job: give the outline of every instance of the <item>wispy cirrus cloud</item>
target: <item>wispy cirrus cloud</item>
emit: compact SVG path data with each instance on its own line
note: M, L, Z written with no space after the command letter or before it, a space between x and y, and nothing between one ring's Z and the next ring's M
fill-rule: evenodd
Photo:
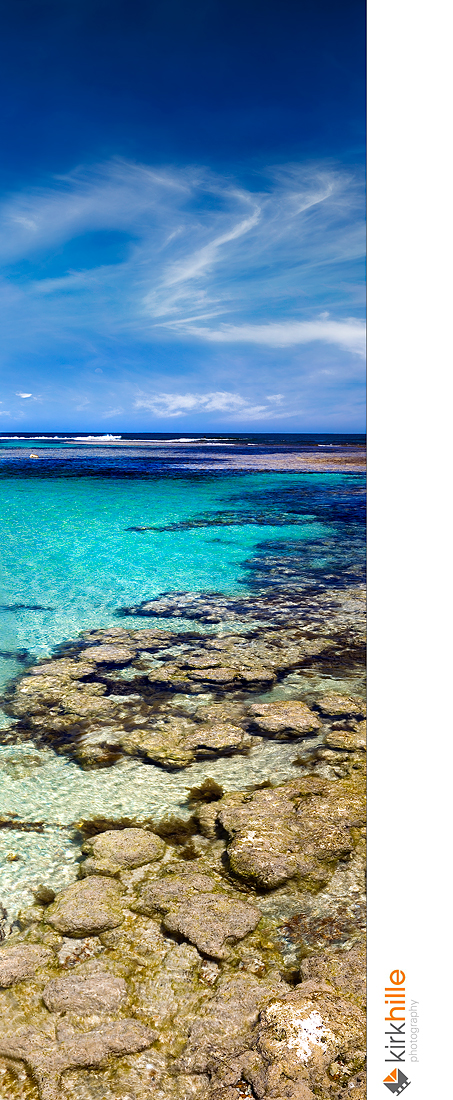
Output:
M186 332L212 342L221 343L249 343L278 348L311 343L317 341L341 346L352 352L365 356L366 340L365 323L353 319L345 321L319 321L307 322L287 321L258 325L225 326L218 329L197 328L193 325L186 325Z
M159 168L116 160L53 179L48 186L10 196L0 207L0 266L3 270L5 355L15 364L42 359L47 379L54 370L57 387L62 383L60 363L92 364L98 375L113 369L124 381L105 414L105 398L83 383L84 396L74 404L78 412L111 416L147 409L156 418L199 414L239 418L247 408L249 418L287 415L280 401L261 395L276 385L269 375L279 370L278 388L297 387L297 376L322 381L330 370L348 373L364 354L363 283L364 224L362 179L350 169L325 164L289 165L255 175L248 186L204 168ZM149 405L134 399L138 388L147 393L146 377L155 379ZM24 393L42 387L41 378L24 372ZM176 384L161 385L166 372ZM246 378L246 397L236 377Z
M338 287L332 274L359 260L363 251L363 224L360 212L361 187L350 172L314 167L293 166L256 180L262 189L253 191L238 187L234 182L202 170L154 171L144 166L117 161L89 171L79 171L56 181L47 189L13 197L0 208L1 235L0 262L10 266L27 260L28 266L10 276L17 292L32 300L49 297L49 314L59 314L62 325L75 320L74 302L86 301L91 307L79 314L79 328L89 327L95 320L106 326L106 307L116 307L107 320L113 329L126 325L140 337L152 335L153 324L168 325L176 338L192 322L238 314L250 325L254 313L270 308L296 326L301 314L318 307L323 286L322 306L345 296L345 286ZM130 245L119 263L102 254L107 233L124 234ZM228 340L248 338L230 321ZM205 339L205 329L193 329L193 335ZM292 341L297 342L297 330L294 326Z

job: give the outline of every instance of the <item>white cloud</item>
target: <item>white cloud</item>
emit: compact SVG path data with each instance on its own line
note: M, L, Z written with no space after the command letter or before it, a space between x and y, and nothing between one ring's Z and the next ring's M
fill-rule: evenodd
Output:
M251 230L258 223L260 216L260 211L257 205L252 216L232 226L230 230L215 238L187 260L175 264L164 278L164 285L170 287L176 284L195 278L199 278L218 258L217 254L221 246L239 238Z
M265 405L261 404L257 405L243 398L240 394L227 391L216 391L202 394L186 393L182 394L178 393L139 394L134 403L136 408L148 409L159 417L171 418L178 417L191 412L200 411L211 413L219 413L234 414L236 418L266 418L266 413L270 414L271 410Z
M190 193L190 185L183 173L156 171L147 166L134 164L118 159L91 169L79 169L65 176L55 177L51 186L40 188L14 195L3 204L0 215L3 226L0 254L4 259L12 259L35 252L37 248L47 248L60 244L73 237L94 230L129 229L141 221L143 230L160 216L162 194L186 196Z
M33 396L32 393L16 393L16 396L18 396L23 399L32 397Z
M329 321L320 321L304 322L288 320L283 322L260 325L223 326L219 329L202 328L186 324L186 332L208 341L223 343L248 343L261 344L271 347L286 347L320 341L341 346L364 357L366 344L365 323L352 319L348 321L333 322Z

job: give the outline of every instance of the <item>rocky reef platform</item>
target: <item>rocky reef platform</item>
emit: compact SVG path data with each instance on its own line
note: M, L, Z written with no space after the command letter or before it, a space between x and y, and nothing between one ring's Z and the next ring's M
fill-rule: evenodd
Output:
M30 878L30 902L17 914L5 913L5 939L0 948L0 1100L209 1100L309 1100L365 1097L364 913L365 811L364 590L353 586L300 593L275 589L234 599L217 594L171 593L123 610L116 627L89 631L57 648L52 657L29 667L9 688L4 703L12 725L2 733L10 768L25 755L54 760L108 792L102 813L97 803L80 814L68 788L65 827L72 829L73 861L70 881L60 890L43 874L40 881ZM137 792L134 812L109 807L109 780L133 767L161 777L163 785L180 784L185 796L169 813L169 799L150 815ZM3 829L39 841L56 819L32 820L30 806L2 818Z

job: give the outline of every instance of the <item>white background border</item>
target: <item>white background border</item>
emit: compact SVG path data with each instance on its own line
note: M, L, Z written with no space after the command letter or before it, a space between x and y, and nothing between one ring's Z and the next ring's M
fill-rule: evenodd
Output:
M369 612L369 838L368 1007L369 1049L368 1100L384 1100L392 1095L383 1085L384 1065L384 988L392 968L405 969L407 994L420 1002L419 1062L404 1069L411 1081L406 1100L425 1100L452 1096L449 1031L453 876L451 871L453 780L451 748L453 699L452 606L453 539L452 474L452 222L453 8L444 0L370 0L368 12L368 286Z

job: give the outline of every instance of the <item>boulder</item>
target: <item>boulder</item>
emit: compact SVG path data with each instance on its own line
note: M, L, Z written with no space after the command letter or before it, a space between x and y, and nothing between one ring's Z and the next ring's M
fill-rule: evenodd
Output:
M279 700L271 703L257 703L249 707L248 713L254 725L263 733L277 737L297 737L310 733L315 733L321 726L320 720L309 708L306 704L300 701Z
M357 730L353 731L345 730L332 730L326 735L325 744L328 748L339 750L344 750L350 752L358 750L362 751L366 750L366 735L365 730ZM357 725L365 726L365 723L358 723Z
M101 1066L109 1055L119 1056L133 1053L148 1048L156 1040L156 1033L134 1019L124 1019L112 1024L106 1025L82 1034L75 1034L69 1038L60 1042L54 1042L31 1026L14 1033L0 1035L0 1056L14 1060L23 1060L29 1068L38 1088L40 1100L61 1100L62 1092L60 1083L62 1074L70 1068Z
M319 697L316 702L317 707L325 716L352 716L359 715L363 716L365 712L365 705L358 700L342 694L333 692L329 692Z
M195 760L246 751L250 747L252 740L241 727L227 721L220 721L209 723L196 722L177 716L170 716L166 721L160 720L151 728L140 729L124 735L121 740L122 748L133 754L140 753L153 762L169 769L185 768Z
M202 952L210 957L222 959L228 956L228 946L243 938L258 925L262 913L254 906L224 892L219 892L219 883L208 875L196 873L181 876L169 875L162 879L145 885L141 891L136 910L151 915L157 912L163 914L163 926L169 931L185 938Z
M117 927L123 920L121 901L122 890L118 883L105 877L97 876L90 877L72 884L59 894L54 902L47 909L44 914L44 920L59 932L69 936L89 935Z
M138 902L135 907L136 911L143 913L150 916L157 912L166 913L172 908L195 897L201 893L211 893L214 889L214 880L208 875L198 873L192 874L188 873L181 876L170 874L159 880L148 883L141 889Z
M228 956L228 944L232 944L244 938L247 934L255 929L261 918L261 913L256 907L226 896L207 894L200 894L198 897L184 903L166 913L163 918L164 927L171 932L181 935L192 943L203 953L217 959L222 959Z
M165 844L162 839L152 832L139 828L127 828L119 830L110 830L93 837L83 845L83 851L90 854L92 858L86 861L85 867L89 863L89 874L96 874L97 867L102 874L115 874L124 869L130 869L160 860L165 853Z
M43 1000L46 1006L50 1011L60 1013L70 1012L82 1015L89 1015L116 1011L127 997L127 987L124 979L115 977L108 973L96 970L92 973L73 975L53 980L48 983L43 992Z
M245 734L241 727L227 722L219 722L215 724L198 725L188 736L185 741L186 746L193 751L196 757L209 756L214 756L218 754L227 754L246 750L253 743L251 738Z
M5 988L10 986L17 982L33 977L39 968L48 965L54 956L52 950L40 945L20 943L16 945L5 945L0 950L0 987Z
M242 879L266 889L273 889L293 877L308 879L317 888L330 877L338 860L346 858L352 851L355 841L351 830L364 824L365 814L363 776L356 779L331 782L313 775L275 788L258 790L251 794L231 793L218 802L216 819L231 838L227 849L231 870Z
M302 873L309 868L300 857L300 848L297 835L289 829L268 823L255 828L251 826L247 831L236 836L228 846L228 855L231 871L239 877L267 890L276 888L295 876L299 869Z
M363 1069L366 1057L366 1041L363 1012L351 1001L342 999L337 993L329 992L321 985L314 983L309 993L303 986L272 1001L262 1011L255 1045L267 1067L267 1078L275 1091L263 1095L297 1097L297 1092L287 1091L288 1079L312 1089L316 1096L325 1093L326 1079L342 1089L354 1087L354 1079Z
M94 670L94 666L88 661L81 660L79 661L68 658L64 658L47 661L27 669L27 676L55 676L62 680L71 679L77 680L92 674Z

